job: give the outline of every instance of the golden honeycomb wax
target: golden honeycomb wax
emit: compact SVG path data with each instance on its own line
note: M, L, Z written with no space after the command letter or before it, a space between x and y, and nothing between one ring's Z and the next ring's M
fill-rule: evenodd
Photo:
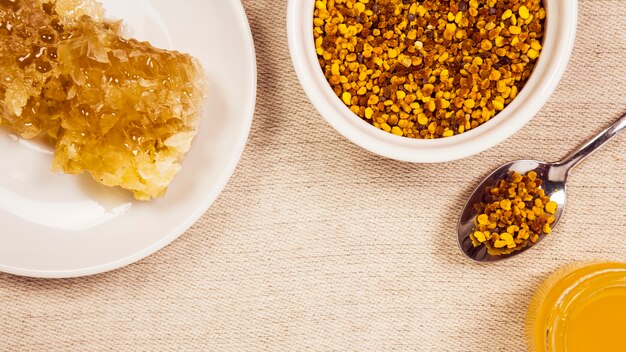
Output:
M587 265L581 264L566 268L554 274L539 288L530 305L527 321L527 333L530 350L536 352L621 352L626 351L626 338L624 334L626 330L626 263L596 263Z
M0 121L25 139L45 135L55 147L53 169L71 174L90 173L96 181L108 186L118 186L133 192L137 199L146 200L162 196L181 167L182 159L189 149L198 127L201 106L206 91L203 71L198 61L188 55L156 48L148 43L124 38L119 33L119 24L102 21L103 8L94 0L0 0Z
M45 95L44 86L50 79L54 78L57 66L57 54L56 47L61 29L60 21L57 15L51 12L50 6L39 1L7 0L0 0L0 123L8 124L17 133L25 138L34 138L47 129L52 129L59 124L53 117L55 106L48 106L45 102Z

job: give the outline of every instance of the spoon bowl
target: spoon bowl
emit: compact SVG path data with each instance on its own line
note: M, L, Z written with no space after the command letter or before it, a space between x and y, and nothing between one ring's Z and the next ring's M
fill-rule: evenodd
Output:
M496 256L489 254L485 245L475 247L470 237L475 227L474 220L479 215L474 205L486 201L487 188L496 184L499 180L506 179L510 173L515 172L524 175L531 171L536 171L538 179L543 181L541 187L549 198L558 205L555 215L555 221L552 225L553 230L557 226L563 215L566 203L566 182L570 171L592 153L618 134L622 130L626 128L626 115L624 115L612 125L560 162L554 163L549 163L532 160L521 160L508 163L502 166L488 176L476 189L470 197L461 214L457 227L458 243L462 253L470 259L477 262L495 262L516 256L535 246L547 236L543 233L539 236L538 241L510 254Z
M510 173L516 172L522 175L534 170L537 174L537 177L543 181L542 188L547 196L558 205L555 215L555 221L552 226L553 230L557 225L562 216L566 202L566 173L564 174L561 166L534 160L518 160L506 164L491 173L476 189L470 197L463 210L457 226L458 240L461 251L469 258L477 262L490 262L502 260L517 255L520 251L509 254L497 256L490 255L484 245L477 247L474 246L470 236L474 229L474 220L479 214L474 205L485 201L486 189L491 186L494 186L500 180L505 179ZM541 234L537 242L529 245L522 250L526 250L542 241L547 235Z

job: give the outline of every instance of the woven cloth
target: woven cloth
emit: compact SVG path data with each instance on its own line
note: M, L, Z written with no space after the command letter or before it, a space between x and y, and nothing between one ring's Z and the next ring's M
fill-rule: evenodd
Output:
M455 223L464 201L480 179L505 161L523 158L557 160L614 121L626 108L626 0L581 0L578 38L571 63L555 94L530 124L503 144L472 158L440 165L418 165L389 160L370 154L344 139L319 116L302 92L290 62L285 29L285 0L243 0L255 38L259 69L259 94L255 120L245 154L226 190L200 221L177 241L151 257L119 270L93 277L57 281L35 280L0 274L0 351L384 351L524 351L524 319L529 300L538 284L556 269L579 260L626 260L626 135L616 139L578 168L569 180L567 213L555 233L537 249L513 260L491 265L474 265L463 257L456 247Z

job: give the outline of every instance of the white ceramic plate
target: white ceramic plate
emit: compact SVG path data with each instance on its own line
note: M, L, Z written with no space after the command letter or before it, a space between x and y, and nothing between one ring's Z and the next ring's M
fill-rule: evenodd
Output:
M251 124L256 96L256 64L251 32L240 0L185 0L184 5L168 0L103 0L108 17L124 19L130 34L139 39L148 40L157 46L190 53L201 60L209 77L211 90L205 110L199 134L184 162L183 169L173 182L165 198L148 203L134 202L128 193L96 184L89 176L74 176L55 174L50 171L51 149L37 143L20 140L4 129L0 129L0 271L26 276L53 278L84 276L112 270L139 260L157 251L178 237L202 215L219 195L234 170L244 148Z

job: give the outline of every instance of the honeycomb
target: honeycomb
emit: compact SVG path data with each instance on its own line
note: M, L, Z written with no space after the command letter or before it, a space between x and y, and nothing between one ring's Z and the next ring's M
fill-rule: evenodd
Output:
M90 173L95 180L105 185L130 190L138 200L147 200L163 196L169 184L181 168L181 162L197 132L201 106L207 89L203 71L198 61L186 54L158 49L148 43L124 38L120 35L121 24L103 21L103 8L94 0L0 0L0 123L6 125L23 138L45 137L55 148L52 169L71 174Z

